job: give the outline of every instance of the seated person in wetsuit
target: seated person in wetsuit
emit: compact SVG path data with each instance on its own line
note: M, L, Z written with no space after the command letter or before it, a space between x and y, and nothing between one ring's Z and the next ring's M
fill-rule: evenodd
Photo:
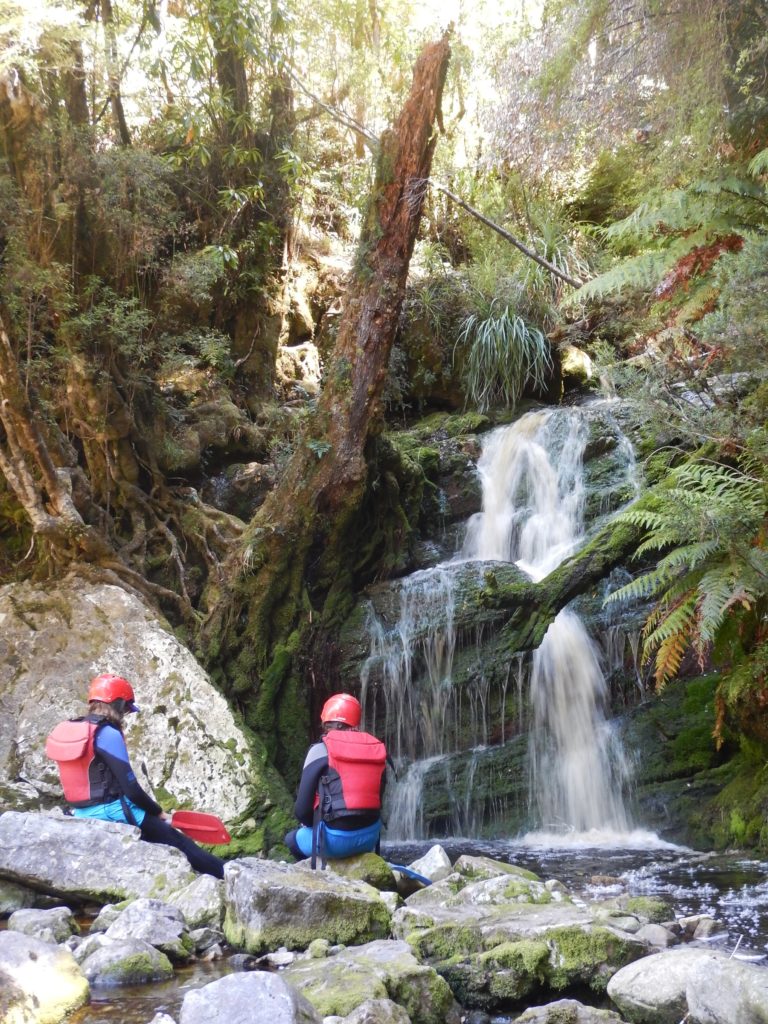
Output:
M201 848L191 839L171 826L169 816L140 786L131 767L123 733L123 720L126 714L138 712L131 684L123 678L110 674L101 674L91 681L88 696L88 715L62 724L49 735L46 751L58 764L65 796L72 807L74 816L127 823L138 826L144 841L169 845L181 850L196 871L223 878L223 861ZM65 755L67 740L74 735L73 726L81 726L82 737L78 740L84 755L75 760ZM57 743L57 735L65 737Z
M286 844L295 859L322 857L341 858L378 849L381 826L381 806L385 779L386 751L384 744L368 733L359 731L362 710L359 701L350 694L340 693L329 698L322 709L321 720L324 736L310 747L305 759L294 811L302 827L290 831L285 837Z

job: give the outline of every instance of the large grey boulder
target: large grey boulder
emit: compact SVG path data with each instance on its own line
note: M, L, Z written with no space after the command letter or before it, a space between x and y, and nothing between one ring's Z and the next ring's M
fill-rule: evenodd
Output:
M698 1024L729 1024L737 1020L741 1024L766 1024L768 1020L768 969L763 965L744 963L732 958L717 957L713 959L702 960L693 968L686 987L686 999L691 1022Z
M249 805L259 771L253 752L224 699L191 654L144 604L118 586L89 584L79 579L41 586L25 583L0 586L0 801L17 808L35 808L63 801L56 767L44 754L44 738L60 720L83 714L89 679L106 670L126 676L133 684L142 713L130 716L125 730L129 749L136 752L133 765L138 775L143 762L154 786L166 792L175 806L185 805L211 811L228 821L243 813Z
M688 1024L765 1024L768 1020L768 970L762 966L742 962L719 950L689 947L663 951L626 966L615 974L608 984L608 995L630 1024L678 1024L684 1018Z
M162 897L182 889L192 881L194 874L182 852L161 844L150 844L141 840L139 830L127 825L41 813L8 811L0 815L0 877L56 894L66 899L104 903L145 896Z
M183 962L189 960L194 952L194 942L190 937L183 913L177 908L156 899L140 898L129 904L109 926L104 934L106 940L112 942L131 938L143 940L162 952L173 962Z
M459 1009L445 980L432 969L419 963L406 942L379 940L358 946L341 949L326 958L299 958L284 969L284 977L313 1004L321 1016L347 1016L370 1000L390 999L403 1008L413 1024L458 1024Z
M320 1018L311 1005L278 975L258 972L247 974L232 974L203 987L186 993L182 1003L179 1020L180 1024L320 1024Z
M333 943L354 944L389 935L390 914L378 891L365 883L341 877L332 872L314 871L303 863L291 865L252 858L242 858L225 865L225 907L224 932L228 941L234 946L252 953L261 953L283 946L289 949L305 949L314 939L324 938Z
M86 979L69 951L17 932L1 931L0 936L0 1021L17 1024L58 1024L72 1012L88 1002L90 989Z

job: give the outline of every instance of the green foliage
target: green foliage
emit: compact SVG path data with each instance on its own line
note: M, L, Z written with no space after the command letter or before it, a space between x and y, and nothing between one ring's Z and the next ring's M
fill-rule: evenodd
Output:
M484 411L496 404L514 407L528 383L541 390L545 387L546 375L552 365L549 344L542 332L506 306L502 308L493 300L486 315L472 314L465 319L457 344L467 346L464 375L468 398L479 410Z
M752 160L749 165L749 173L756 177L768 172L768 148L767 148L760 151Z
M653 200L644 200L626 217L610 225L603 233L606 241L624 251L633 250L607 271L597 276L569 296L565 302L571 304L618 295L629 289L657 290L657 296L677 288L684 293L692 277L707 275L722 251L735 248L734 237L745 238L765 221L768 210L768 194L762 185L748 179L730 176L717 179L702 179L685 188L663 193ZM668 274L676 268L680 268L679 280ZM695 261L697 250L702 252Z
M148 310L134 296L122 297L96 279L92 279L84 295L85 302L82 311L70 317L62 326L62 335L71 339L95 353L100 353L107 361L118 354L136 367L146 366L156 355L157 349L149 334L152 318Z
M643 662L654 659L657 684L662 686L677 673L687 648L691 645L703 663L730 615L745 619L768 595L768 554L759 543L768 511L768 497L764 476L721 465L690 461L672 472L665 485L656 489L649 497L623 513L618 519L643 527L647 532L634 557L640 558L650 552L665 552L656 566L609 596L608 602L654 597L658 601L643 629Z
M332 446L329 442L316 438L311 438L307 440L307 446L319 460L331 450Z

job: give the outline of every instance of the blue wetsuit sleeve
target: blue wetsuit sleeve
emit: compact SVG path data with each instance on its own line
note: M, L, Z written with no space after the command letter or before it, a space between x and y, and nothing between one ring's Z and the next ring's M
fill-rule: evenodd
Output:
M323 742L312 745L306 757L299 785L294 811L296 818L304 825L309 826L313 824L315 797L321 776L327 771L328 765L327 749Z
M162 808L140 786L131 767L124 738L120 730L106 724L97 733L94 746L97 753L103 759L113 776L122 794L150 815L158 815L162 813Z

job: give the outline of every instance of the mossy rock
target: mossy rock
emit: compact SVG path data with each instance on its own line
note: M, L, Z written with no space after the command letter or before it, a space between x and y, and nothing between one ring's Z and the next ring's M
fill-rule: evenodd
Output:
M515 1002L544 983L548 973L550 950L546 942L529 939L503 943L478 957L479 964L490 972L489 992L491 996L502 1004Z
M448 923L408 934L406 940L419 960L434 963L467 956L485 949L481 929L477 926Z
M603 992L611 976L621 967L645 954L647 950L643 944L620 938L611 930L597 926L582 928L575 925L546 930L542 937L549 945L551 951L548 983L553 989L561 990L577 984L588 984L594 991Z
M675 916L672 908L667 902L653 897L635 896L622 901L623 909L639 918L643 918L652 923L659 923L670 920Z
M336 859L328 862L328 869L344 877L365 882L382 891L392 892L397 891L397 884L392 870L383 858L374 853L365 853L350 858Z

